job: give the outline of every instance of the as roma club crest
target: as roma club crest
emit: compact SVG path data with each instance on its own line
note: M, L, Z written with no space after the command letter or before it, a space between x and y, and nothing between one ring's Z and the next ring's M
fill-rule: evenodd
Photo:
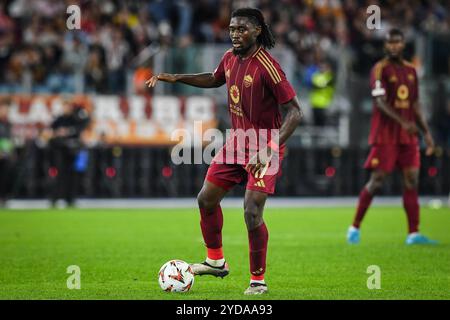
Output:
M253 79L251 76L252 75L246 75L243 80L243 83L246 88L250 87L252 85Z
M230 88L229 93L232 100L235 104L238 104L240 100L240 93L238 87L236 85L232 85Z
M394 83L398 81L397 77L394 75L389 78L389 82Z

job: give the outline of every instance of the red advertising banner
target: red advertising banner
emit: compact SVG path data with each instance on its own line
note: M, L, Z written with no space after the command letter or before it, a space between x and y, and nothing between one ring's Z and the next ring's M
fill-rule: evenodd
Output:
M50 126L53 120L62 113L64 101L68 99L74 106L83 107L88 111L91 121L88 128L83 134L83 140L89 145L95 145L99 143L130 145L172 145L178 143L180 138L175 133L178 129L185 130L189 133L200 136L204 130L217 127L217 121L215 111L215 104L212 98L201 96L178 97L174 96L140 96L120 97L112 95L75 95L70 97L57 95L1 95L0 99L7 97L11 100L8 118L12 125L13 136L19 140L36 139L42 130Z

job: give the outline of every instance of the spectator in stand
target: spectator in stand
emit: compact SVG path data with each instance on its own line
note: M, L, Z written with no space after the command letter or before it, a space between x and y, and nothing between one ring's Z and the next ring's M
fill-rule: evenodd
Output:
M334 74L330 63L323 59L317 62L317 64L310 67L309 76L307 80L311 87L309 94L309 99L313 114L313 122L314 126L322 126L326 125L327 119L327 112L333 100L335 79L334 78Z
M85 86L86 92L91 93L105 93L107 90L107 80L107 74L105 66L105 55L102 46L93 46L89 52L84 72L85 76Z
M43 135L49 142L50 148L52 152L52 162L56 169L56 180L52 187L51 194L51 199L52 205L54 208L58 199L64 199L68 206L73 206L76 197L78 185L78 174L76 166L80 155L83 155L82 151L83 143L81 137L82 132L87 128L90 120L86 110L77 106L73 105L71 101L65 100L63 104L63 114L56 118L51 125L51 129L47 130Z
M443 0L426 0L422 1L332 0L313 1L305 0L282 0L278 1L258 0L201 0L197 1L177 0L155 0L122 2L109 0L103 1L76 1L82 10L81 30L77 32L81 51L71 56L67 51L72 46L79 46L71 38L75 32L66 30L65 23L67 0L39 0L33 1L13 0L0 3L0 67L7 72L0 73L0 92L21 91L22 87L24 70L31 70L34 92L60 92L74 90L71 77L77 70L89 70L73 57L84 54L87 58L86 48L99 44L107 55L104 63L97 67L108 74L108 92L125 92L124 70L137 67L130 64L138 54L152 43L157 43L164 48L185 48L197 43L229 43L228 26L230 12L237 7L254 6L261 9L270 25L279 45L289 47L296 54L300 70L310 64L315 49L318 45L327 57L334 54L341 45L351 47L355 54L354 70L363 74L368 72L367 67L380 56L377 43L386 28L399 25L405 32L407 37L422 32L448 33L450 29L450 2ZM366 28L367 8L371 4L379 5L383 13L381 22L382 32ZM53 64L44 62L62 51L61 59L56 58ZM43 70L36 70L41 68L38 63L45 65ZM93 90L90 83L86 88ZM83 78L90 78L86 73Z
M8 92L9 90L13 90L14 85L18 83L17 79L11 79L12 74L8 73L9 70L6 73L4 70L8 69L12 68L12 63L16 66L21 63L17 62L18 56L14 57L14 61L12 62L14 54L14 34L16 26L13 20L9 17L5 11L5 4L0 2L0 68L3 72L0 72L0 92Z

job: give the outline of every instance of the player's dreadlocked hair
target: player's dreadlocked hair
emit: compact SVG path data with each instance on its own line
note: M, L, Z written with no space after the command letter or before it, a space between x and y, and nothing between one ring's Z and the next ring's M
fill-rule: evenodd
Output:
M259 9L253 8L239 8L232 12L232 17L247 17L254 24L261 27L261 33L257 38L257 42L265 48L270 49L275 46L275 40L273 35L269 27L265 22L264 17L262 13Z

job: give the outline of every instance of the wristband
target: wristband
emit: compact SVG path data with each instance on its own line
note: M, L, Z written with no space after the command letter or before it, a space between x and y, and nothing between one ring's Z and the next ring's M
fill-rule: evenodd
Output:
M278 152L279 151L279 147L278 144L277 144L272 140L268 143L268 147L269 147L274 151Z

